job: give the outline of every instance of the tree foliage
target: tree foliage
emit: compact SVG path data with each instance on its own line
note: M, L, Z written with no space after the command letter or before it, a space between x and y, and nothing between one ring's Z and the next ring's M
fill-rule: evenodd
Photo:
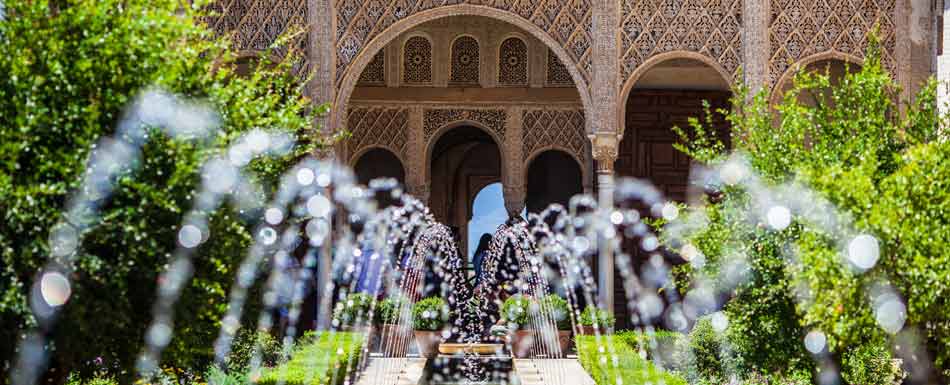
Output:
M889 362L891 356L902 358L907 369L923 368L932 359L939 374L950 375L950 305L947 301L950 279L950 143L940 130L946 121L936 114L935 82L928 83L902 112L896 102L899 88L882 66L876 44L872 44L862 68L839 77L826 72L802 72L795 78L795 85L777 106L768 106L762 93L747 101L745 89L739 92L728 115L734 153L724 153L714 131L696 122L680 150L711 166L721 166L740 157L761 183L757 186L721 184L706 205L689 209L692 224L678 230L702 256L702 262L679 267L680 288L704 277L720 277L714 284L727 293L728 335L740 374L750 379L758 373L817 371L815 361L802 342L808 331L821 331L827 338L827 351L841 365L844 378L867 378L868 368L856 363L875 361L865 357L874 354ZM792 208L792 225L778 230L768 227L754 202L765 194L814 196L815 200ZM896 335L885 328L880 318L880 293L893 289L906 306L906 327ZM848 260L848 243L860 234L873 235L880 247L880 260L865 272ZM740 261L745 269L738 283L726 278L734 261ZM819 215L798 215L805 211L828 208ZM813 94L812 103L801 102L800 94ZM891 379L878 375L875 380L885 384ZM843 353L861 348L861 355ZM914 343L915 328L921 337Z
M313 116L326 108L313 109L302 93L303 79L289 75L298 58L293 49L280 62L269 62L270 52L263 52L257 67L247 76L237 76L228 38L217 38L199 22L202 5L174 0L70 0L52 1L4 0L6 18L0 21L0 104L0 254L0 341L0 359L6 369L12 365L15 343L34 324L27 297L35 275L51 255L47 240L52 226L59 220L68 195L77 189L91 149L99 138L112 134L128 103L145 88L157 87L206 104L220 113L221 127L209 144L167 138L154 131L145 147L136 172L123 175L116 181L117 187L102 211L101 222L85 233L72 272L73 293L52 335L52 366L60 373L85 369L83 363L98 357L117 364L127 377L142 346L145 325L151 320L157 277L164 270L175 247L176 230L196 191L201 163L252 128L283 129L295 134L299 143L292 155L276 160L254 160L250 167L264 194L272 188L279 173L293 160L323 144L312 131ZM224 209L211 214L211 237L195 258L195 276L181 297L174 338L165 355L165 365L195 368L208 361L236 268L249 242L254 213Z

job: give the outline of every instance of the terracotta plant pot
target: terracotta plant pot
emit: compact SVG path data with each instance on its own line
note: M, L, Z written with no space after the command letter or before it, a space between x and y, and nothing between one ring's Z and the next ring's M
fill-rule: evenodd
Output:
M418 347L420 356L427 358L433 358L438 355L438 347L442 340L442 335L441 331L414 330L415 340Z
M411 329L406 325L384 324L377 327L378 332L378 344L375 351L382 353L388 357L405 357L412 339Z
M509 336L512 350L512 352L516 358L526 358L531 356L533 348L536 342L536 330L526 330L520 329L517 330Z
M571 346L572 339L570 330L558 330L558 342L560 349L561 355L563 356L567 354Z

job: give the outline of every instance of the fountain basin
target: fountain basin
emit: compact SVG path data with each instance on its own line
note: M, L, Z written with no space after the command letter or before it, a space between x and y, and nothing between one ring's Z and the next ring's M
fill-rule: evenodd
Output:
M420 385L457 385L464 384L495 385L509 385L517 382L514 367L514 361L512 357L505 355L470 355L457 354L453 355L441 355L427 360Z
M493 354L497 355L501 355L503 350L503 344L479 343L443 343L439 345L439 353L447 355L462 354L468 354L489 355Z

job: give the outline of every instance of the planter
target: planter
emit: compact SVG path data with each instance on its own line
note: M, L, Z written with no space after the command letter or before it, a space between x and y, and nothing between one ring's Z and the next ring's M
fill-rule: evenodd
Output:
M405 357L412 339L411 329L406 325L384 324L376 327L378 331L377 335L378 343L375 351L382 353L387 357Z
M595 328L592 326L585 326L581 325L583 326L579 326L581 336L582 335L596 335ZM600 335L612 334L613 331L612 328L606 328L600 327Z
M530 357L536 341L536 330L522 330L517 330L509 336L513 355L517 358L525 358Z
M560 347L561 356L565 356L568 352L571 346L572 339L571 338L571 330L558 330L558 343Z
M418 347L420 356L427 358L435 358L438 354L438 347L442 340L442 331L436 331L414 330L415 340Z

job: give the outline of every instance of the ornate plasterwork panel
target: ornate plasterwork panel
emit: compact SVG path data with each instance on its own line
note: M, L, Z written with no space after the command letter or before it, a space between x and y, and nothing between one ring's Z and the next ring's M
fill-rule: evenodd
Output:
M585 135L585 121L583 109L528 109L523 111L522 150L522 157L526 160L540 150L553 148L563 150L573 155L581 161L586 158L586 145L588 141Z
M382 50L376 54L373 59L362 72L357 85L366 86L384 86L386 82L385 71L386 73L385 56L385 50Z
M353 136L346 140L346 152L350 158L364 149L372 147L384 147L394 152L404 163L409 159L408 152L409 135L408 130L409 111L407 107L401 106L358 106L349 109L347 119L347 128Z
M263 51L268 49L282 34L304 29L306 25L307 6L305 1L293 0L218 0L207 5L211 15L203 20L217 35L232 34L233 48L238 51ZM294 67L294 72L298 74L309 73L310 64L307 60L308 33L298 33L287 45L274 48L273 53L282 58L291 48L300 53L301 59Z
M405 44L403 52L403 82L410 84L427 84L432 82L432 49L431 42L426 38L419 36L415 36L408 39Z
M879 27L878 34L882 44L884 65L894 74L896 70L896 63L893 56L896 49L895 27L893 18L896 0L771 0L771 21L769 28L770 45L772 50L769 62L769 83L774 85L792 64L811 55L828 52L847 54L862 58L868 42L867 36L877 23Z
M472 37L468 36L461 36L453 42L451 50L451 65L450 72L451 76L450 81L451 84L473 85L479 85L479 73L480 53L478 41Z
M688 51L700 53L719 63L725 71L735 76L740 63L741 53L741 20L742 0L624 0L622 7L622 71L623 79L627 79L638 67L651 57L658 54L673 51Z
M571 86L574 84L570 74L565 66L557 57L551 49L547 49L546 70L546 75L545 82L547 85L560 86Z
M504 138L505 135L506 111L501 109L477 109L455 108L448 108L444 109L426 109L424 112L423 122L424 142L428 143L439 129L450 123L462 121L469 121L476 122L486 127L493 132L500 138Z
M509 12L512 18L520 18L536 25L562 46L574 62L582 76L589 80L591 61L591 29L592 5L590 0L340 0L335 7L337 19L336 43L337 81L341 81L349 66L369 41L381 33L394 23L425 10L459 4L468 4L489 7Z
M506 85L525 85L528 81L528 57L527 46L523 40L513 37L504 40L501 44L499 50L498 79L499 84Z

